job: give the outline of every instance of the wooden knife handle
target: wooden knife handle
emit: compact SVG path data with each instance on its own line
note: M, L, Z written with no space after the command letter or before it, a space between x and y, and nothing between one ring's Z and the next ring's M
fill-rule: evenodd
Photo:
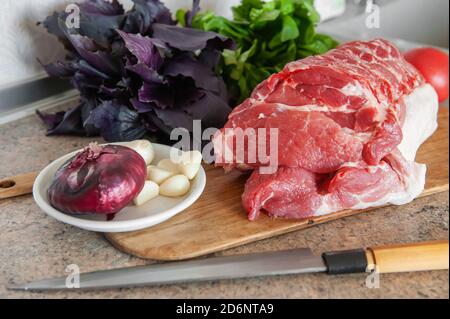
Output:
M383 246L364 249L358 249L342 251L327 252L321 255L327 267L327 273L332 275L337 274L362 273L375 271L379 273L390 273L419 271L440 270L449 269L449 245L448 240L444 241L439 241L410 244Z
M412 244L384 246L370 248L366 250L366 255L368 262L368 269L372 271L376 267L376 271L380 273L386 273L409 272L417 271L440 270L449 269L449 243L446 239L445 241L437 241Z
M0 180L0 199L4 199L22 195L31 194L34 182L38 174L37 172L28 173L6 178Z

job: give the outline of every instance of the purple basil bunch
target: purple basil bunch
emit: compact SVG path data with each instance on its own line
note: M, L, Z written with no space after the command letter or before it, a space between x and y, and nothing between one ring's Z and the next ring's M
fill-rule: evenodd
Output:
M202 120L203 127L222 127L230 111L226 87L217 67L224 49L234 49L234 41L217 33L177 26L169 10L158 0L133 0L134 6L127 13L117 1L89 0L79 4L80 12L79 28L67 28L67 12L56 12L41 23L49 32L58 37L68 52L66 60L43 66L49 75L68 79L81 92L80 104L71 110L54 114L38 113L47 125L49 135L70 134L93 136L100 134L106 141L124 141L138 139L151 132L161 132L168 135L174 127L183 127L191 131L193 120ZM198 10L198 1L194 1L194 7L187 17Z

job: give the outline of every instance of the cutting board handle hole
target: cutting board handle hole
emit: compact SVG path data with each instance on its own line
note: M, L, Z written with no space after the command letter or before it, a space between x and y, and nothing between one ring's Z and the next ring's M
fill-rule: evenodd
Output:
M1 181L0 184L0 188L10 188L16 185L15 181L11 180L4 180L6 181Z

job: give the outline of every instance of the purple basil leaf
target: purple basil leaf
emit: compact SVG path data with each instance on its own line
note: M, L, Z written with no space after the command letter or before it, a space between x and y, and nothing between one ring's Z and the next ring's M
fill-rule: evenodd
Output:
M97 99L93 96L87 96L81 98L81 107L80 105L81 111L81 119L82 123L85 133L86 136L98 136L100 132L100 130L92 124L86 123L86 121L89 117L91 113L97 106Z
M157 71L161 66L163 62L162 56L160 54L158 49L154 43L153 39L148 37L144 37L139 34L131 34L118 30L117 31L125 42L126 46L130 51L138 60L141 64L142 63L146 65L152 69Z
M104 49L108 49L112 40L113 40L116 35L115 30L119 28L125 17L124 15L106 15L90 13L86 11L85 12L81 6L80 11L80 23L79 28L68 28L66 22L68 15L66 12L54 12L52 16L47 17L42 23L49 33L56 35L68 50L71 50L69 41L67 41L68 35L77 33L81 35L89 38Z
M140 76L140 77L144 82L151 83L157 83L161 84L165 83L165 79L154 70L150 69L147 65L140 63L137 64L133 65L128 65L127 64L126 69Z
M130 110L127 106L119 104L117 101L104 101L91 112L89 117L84 123L88 125L93 125L99 129L102 137L109 142L126 141L130 141L142 138L146 132L146 128L139 118L139 114L137 112Z
M103 0L88 0L79 4L78 5L82 12L93 14L104 15L109 16L120 15L124 13L124 10L121 4L116 0L114 0L111 2Z
M199 56L198 55L198 60L203 64L212 70L216 71L216 70L218 66L222 55L221 56L221 51L214 49L207 48L203 50L202 50Z
M72 84L78 89L83 92L87 89L97 89L104 83L103 79L96 77L89 76L85 74L82 72L77 71L71 79Z
M118 83L117 81L117 86L119 86L127 89L128 93L132 95L132 96L136 96L136 92L138 91L141 86L141 81L137 81L131 77L127 76L124 76Z
M154 111L157 117L168 127L172 128L181 127L185 128L189 131L193 131L193 120L202 120L202 128L212 127L219 128L224 125L231 110L228 104L213 93L204 91L203 97L196 101L190 104L185 104L182 108L166 109L159 109L155 108Z
M150 23L146 23L144 18L142 14L140 12L136 11L130 11L130 12L126 14L126 18L125 19L124 24L121 29L126 32L130 33L150 34Z
M89 64L85 61L84 60L80 60L71 64L72 68L79 71L87 76L96 77L101 78L106 80L110 79L110 76L100 71Z
M139 90L138 94L138 98L140 102L149 103L154 103L158 107L164 109L173 107L175 98L173 90L169 86L151 83L144 83Z
M233 40L219 34L212 32L207 32L195 29L187 28L181 28L176 26L154 23L153 26L153 37L161 40L169 45L170 47L185 51L189 51L194 52L198 50L202 50L207 47L213 49L231 49L235 46Z
M122 24L125 17L124 15L116 15L112 16L104 15L93 14L83 13L81 10L80 15L80 28L74 30L82 35L90 38L103 48L108 49L112 40L117 36L115 30L119 28Z
M55 135L86 135L82 124L81 115L81 104L65 112L59 112L55 114L44 114L38 111L37 112L40 118L48 125L47 134L48 136Z
M180 127L186 129L191 132L193 129L193 118L182 110L178 109L155 109L154 111L156 115L164 124L166 126L171 129ZM169 133L170 135L170 130Z
M189 77L193 79L197 88L201 88L207 90L217 93L219 93L220 89L219 78L213 71L203 64L197 61L192 55L186 54L182 54L167 61L162 71L163 75L168 76L176 77L177 76Z
M219 85L219 89L217 93L216 94L218 97L229 104L229 96L228 92L227 87L222 77L219 77L218 80Z
M113 16L97 14L91 14L80 9L80 23L79 28L68 28L66 22L68 15L66 12L54 12L52 16L47 17L42 23L49 33L56 35L63 43L67 49L71 49L67 45L67 40L68 34L78 33L81 35L88 37L104 48L108 48L112 39L116 36L115 30L123 23L124 15L115 15Z
M89 37L78 34L72 34L68 33L67 36L68 39L71 43L76 51L82 56L82 55L85 51L92 52L96 51L99 49L98 48L94 41L90 38Z
M63 62L57 61L59 62L43 65L38 59L38 61L44 69L48 75L55 77L59 77L63 78L73 76L74 72L72 68L67 64Z
M144 113L140 114L140 118L147 131L148 132L153 133L157 133L159 130L158 126L155 125L149 115L150 113L148 112L146 113Z
M170 24L172 25L176 23L171 19L171 14L168 8L162 3L158 0L133 0L134 4L133 8L127 13L122 30L128 33L139 33L143 35L150 35L152 28L152 24L156 22L161 23Z
M142 115L144 117L151 123L151 125L155 127L160 131L166 135L169 136L172 130L172 128L166 125L157 115L152 112L149 112Z
M159 0L132 0L136 6L141 7L141 11L145 13L151 22L151 23L155 23L177 24L171 17L172 16L170 10Z
M68 31L65 23L68 13L64 12L55 12L50 16L47 17L42 23L38 23L38 25L41 24L46 28L48 33L55 35L58 39L63 45L66 50L68 51L69 55L75 53L72 45L68 39L67 40L67 35Z
M111 55L116 58L120 59L120 58L125 56L128 55L129 51L126 47L124 41L118 36L111 44Z
M54 113L43 113L36 109L36 113L44 123L47 127L48 130L51 130L55 128L63 120L65 112L63 111L58 112Z
M98 135L100 131L98 127L89 121L92 116L93 111L98 109L97 108L96 98L82 98L80 104L76 107L66 112L58 112L54 114L44 114L38 111L36 112L48 127L47 135L69 135L92 136Z
M126 90L125 88L117 87L109 87L105 85L101 84L99 88L99 93L102 93L112 98L119 98L125 94Z
M231 110L230 106L222 99L218 96L210 92L205 91L204 97L189 105L184 106L183 110L194 118L192 119L198 119L202 120L202 127L210 127L221 128L225 123Z
M88 37L76 34L68 34L68 38L79 55L91 65L96 68L100 71L105 73L114 75L120 73L120 67L113 57L107 53L102 51L98 50L94 42L90 39Z
M52 15L47 17L43 22L38 23L38 24L42 24L47 30L47 32L56 36L61 39L65 38L66 34L65 29L60 28L60 20L66 21L65 20L67 16L67 13L63 12L53 12L53 14Z
M140 102L138 99L134 98L133 98L129 100L131 104L138 113L146 113L153 110L154 108L153 104L149 103Z
M176 78L169 78L169 82L175 93L176 102L174 106L176 108L180 108L184 106L184 105L188 105L198 100L204 96L204 91L196 87L194 81L190 78L180 76Z

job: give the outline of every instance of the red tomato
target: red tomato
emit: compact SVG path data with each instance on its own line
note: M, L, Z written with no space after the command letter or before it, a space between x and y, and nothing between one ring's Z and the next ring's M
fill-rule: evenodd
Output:
M439 97L439 102L444 102L449 96L449 59L448 55L440 50L433 48L421 48L415 49L409 51L404 54L406 60L418 69L429 83L434 87Z

